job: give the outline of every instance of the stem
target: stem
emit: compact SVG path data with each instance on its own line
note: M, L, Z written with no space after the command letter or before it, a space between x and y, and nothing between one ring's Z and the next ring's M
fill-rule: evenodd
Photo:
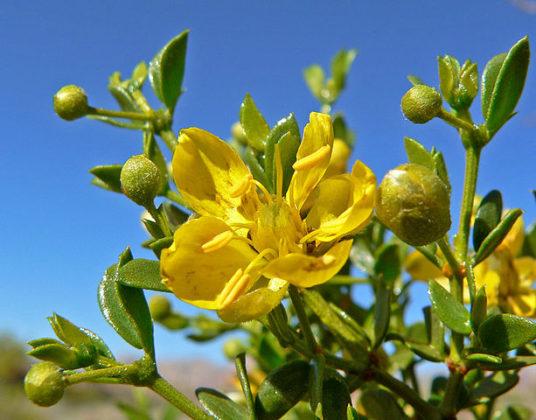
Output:
M420 416L428 420L439 419L441 418L438 410L433 406L424 400L412 389L407 385L388 374L380 370L374 370L374 380L405 400L409 404L413 407Z
M177 144L177 138L171 129L165 129L158 132L157 133L162 139L163 140L170 151L173 152Z
M88 118L108 124L116 127L134 130L143 130L145 126L144 124L140 124L139 122L135 123L130 123L117 120L113 119L113 118L96 115L88 115Z
M457 128L469 131L470 132L474 131L475 129L474 125L450 113L443 108L439 111L438 117Z
M180 194L170 189L168 189L165 194L165 197L174 202L184 207L187 207L186 202L185 204L184 200Z
M66 376L65 379L69 385L70 385L82 382L92 381L103 378L117 378L122 380L122 383L129 383L129 376L138 372L138 367L133 365L121 365L118 366L81 372Z
M446 417L450 417L455 415L458 411L457 407L457 403L460 387L463 381L463 375L459 372L452 372L449 378L446 386L445 395L441 405L441 411Z
M305 310L301 296L298 290L294 285L290 285L289 290L289 294L296 311L306 342L309 347L314 353L317 346L316 341L312 333L310 324L307 316Z
M466 150L466 163L465 170L464 187L460 212L460 218L458 230L454 243L458 260L465 261L468 251L468 243L471 218L473 207L479 166L480 150L473 146L469 146Z
M206 414L197 406L162 377L157 377L151 384L149 388L172 404L174 406L193 419L199 419L208 420L211 418Z
M136 112L120 111L109 110L100 108L95 108L91 107L89 111L88 115L92 115L108 117L113 117L127 119L142 121L153 121L153 116L148 114Z

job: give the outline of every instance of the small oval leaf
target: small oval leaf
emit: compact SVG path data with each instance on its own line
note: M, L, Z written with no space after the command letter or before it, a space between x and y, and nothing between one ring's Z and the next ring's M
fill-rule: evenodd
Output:
M243 419L245 420L249 418L246 409L242 406L234 402L228 397L222 393L216 390L208 388L199 388L195 391L198 399L201 404L210 415L219 420L239 420Z
M478 331L478 335L482 345L487 350L493 352L504 352L512 350L526 343L536 339L536 323L525 318L509 314L501 314L490 317L482 323Z
M246 135L249 144L258 151L263 151L265 147L266 138L270 132L270 128L263 116L259 110L249 92L245 97L240 108L240 123Z
M476 252L479 249L483 241L488 235L497 225L500 221L502 213L503 202L501 193L497 190L492 190L483 198L476 213L476 216L473 231L473 246Z
M433 309L441 321L449 328L456 332L467 335L471 333L470 318L469 313L462 303L458 302L449 292L434 280L430 282L429 293Z
M343 419L346 415L348 406L351 405L351 399L347 383L341 375L336 370L329 369L326 373L326 377L323 382L322 391L322 414L324 419Z
M170 292L170 290L162 283L160 273L160 266L159 261L156 261L144 259L134 259L120 268L118 272L118 281L123 285L141 289L145 289L166 292Z
M381 389L372 389L364 392L361 397L360 401L366 412L367 418L371 420L398 419L405 419L407 417L402 410L391 393Z

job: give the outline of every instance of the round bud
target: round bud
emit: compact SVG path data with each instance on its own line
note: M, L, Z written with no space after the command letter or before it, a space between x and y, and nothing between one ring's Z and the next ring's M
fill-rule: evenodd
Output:
M450 213L450 195L446 185L431 169L421 165L409 163L400 166L388 172L382 181L377 191L376 200L376 214L380 221L397 235L401 239L412 246L420 246L439 240L449 229L451 224Z
M171 314L171 305L169 301L165 296L159 295L155 295L150 298L149 303L149 308L151 316L154 320L159 321L163 320Z
M232 360L239 354L246 351L246 349L243 344L241 340L237 339L231 339L227 341L226 341L223 346L223 352L226 357L231 360Z
M240 122L236 122L232 125L231 129L231 133L232 137L238 141L243 145L247 145L247 138Z
M63 397L64 391L67 385L59 368L53 362L44 362L33 365L26 375L24 382L24 389L27 396L32 402L40 406L46 407L54 405Z
M160 172L157 166L149 159L142 155L135 155L128 159L123 166L121 171L120 178L122 189L126 196L136 203L143 206L147 206L151 204L160 189L162 181Z
M55 113L64 120L71 121L86 116L89 112L88 98L84 90L76 85L68 85L61 88L54 96L53 100Z
M407 91L402 98L401 103L402 113L411 121L418 124L422 124L427 122L437 116L441 110L442 102L440 94L434 88L424 85L416 85Z

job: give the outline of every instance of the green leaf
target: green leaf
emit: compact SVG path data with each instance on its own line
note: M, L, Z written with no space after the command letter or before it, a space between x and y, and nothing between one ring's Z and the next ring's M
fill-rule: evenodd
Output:
M429 288L429 293L433 309L441 321L448 327L454 331L466 335L471 334L470 317L469 313L462 303L458 302L447 290L434 280L431 280Z
M485 320L487 316L487 297L485 287L481 286L477 292L473 301L471 309L471 322L473 329L473 331L477 332L479 327Z
M381 389L369 389L361 395L360 401L367 414L367 418L371 420L400 419L405 419L407 417L402 410L391 393Z
M423 85L425 84L421 78L417 76L413 75L408 75L407 78L410 83L414 86L419 85Z
M323 90L325 86L325 75L323 69L318 65L311 65L305 69L303 74L305 81L311 92L321 103L325 103L325 99Z
M497 353L512 350L536 339L536 323L525 318L509 314L494 315L483 322L478 331L478 335L482 345L486 350Z
M121 110L131 112L138 112L139 110L138 106L135 100L132 96L128 88L128 82L121 82L121 76L119 72L114 72L109 79L108 89L119 105Z
M270 132L270 128L249 93L245 97L240 108L240 123L246 135L249 144L258 151L264 151L265 147L266 138Z
M49 344L62 344L61 342L53 338L50 338L46 337L44 338L40 338L28 341L27 344L33 348Z
M150 354L154 354L153 333L153 326L148 306L142 290L122 285L118 280L120 268L126 264L131 256L131 255L123 253L121 257L119 263L113 265L107 269L101 282L98 289L98 299L100 308L105 318L121 337L130 344L137 348L143 349Z
M482 81L482 94L483 112L487 129L493 134L511 117L519 100L524 86L529 64L530 52L528 37L524 37L514 45L503 58L502 55L494 57L486 66Z
M96 177L92 180L92 184L93 184L101 188L106 189L113 192L122 193L120 178L121 168L122 170L122 165L102 165L93 167L89 172Z
M168 176L167 163L165 158L158 144L152 131L145 131L143 141L144 155L156 165L159 170L161 177L161 184L160 188L158 192L159 195L164 195L166 190L169 188L168 183Z
M159 261L156 261L144 259L135 259L122 266L118 271L118 275L117 279L121 284L135 288L159 291L165 292L169 292L169 289L161 282L160 267Z
M525 235L524 241L522 249L522 256L530 256L536 258L536 223L533 223L528 229Z
M514 209L509 211L493 230L492 230L482 242L474 258L474 267L489 256L504 239L517 219L522 215L522 210L518 209Z
M149 66L149 76L151 84L156 95L160 100L172 113L179 98L183 91L182 85L184 74L187 45L189 31L187 29L174 38L160 50L158 54L154 57Z
M533 412L530 408L517 404L513 404L504 408L500 411L495 413L492 420L528 420L533 419Z
M98 353L110 359L115 360L115 358L113 354L102 338L93 332L85 328L81 327L80 330L86 334L90 339L92 344L96 349Z
M162 211L166 218L173 232L181 225L188 220L188 214L176 206L171 203L166 201L166 202L162 203L161 206Z
M382 282L381 281L376 290L376 299L374 307L374 342L375 340L374 348L378 348L382 343L384 338L388 331L390 318L390 308L391 288L387 286Z
M77 369L81 367L76 352L62 344L53 343L55 344L46 344L33 349L27 353L30 356L42 360L52 362L64 369Z
M447 168L444 158L442 153L436 151L433 155L433 161L434 169L437 174L446 185L449 192L451 191L451 186Z
M454 102L455 90L458 86L459 81L460 65L456 58L448 55L442 57L438 57L438 69L440 84L440 89L443 96L448 103L452 106L452 102Z
M492 190L483 198L476 213L476 216L473 231L473 246L476 252L479 248L483 241L496 226L500 221L501 218L503 205L501 193L497 190Z
M64 342L72 346L76 346L82 344L91 344L91 338L77 326L65 318L64 318L59 315L54 313L53 316L48 318L49 322L51 325L57 337Z
M342 113L336 113L332 118L333 129L334 133L334 138L340 139L344 141L348 146L353 147L355 140L355 134L347 125L345 121L344 117Z
M432 154L426 150L424 146L416 140L409 137L404 137L404 144L409 163L414 163L419 164L433 170L434 168L434 164Z
M152 241L151 242L148 246L155 254L159 259L160 257L161 251L166 248L170 247L173 242L173 237L165 237L160 239Z
M429 305L423 308L428 338L430 344L442 357L444 354L445 344L444 339L445 329L443 324L439 318L436 313Z
M468 360L486 363L498 364L503 362L502 358L498 356L482 353L471 353L473 354L469 354L466 358Z
M295 360L282 366L271 372L259 387L256 400L256 413L259 420L278 419L298 403L307 392L310 370L310 364L302 360Z
M351 399L347 383L341 375L336 371L332 369L326 370L326 377L323 382L322 391L322 414L324 419L344 419L346 415L348 406L351 405Z
M245 162L248 166L254 178L268 188L271 186L267 178L263 168L258 159L255 151L251 147L247 147L243 152L242 157Z
M482 399L494 399L510 390L519 382L519 377L517 373L513 372L496 372L486 377L482 380L478 382L474 388L470 393L469 400L471 405L475 404Z
M270 191L275 192L277 178L275 154L275 147L278 143L281 157L281 161L284 174L283 181L283 193L285 193L291 178L293 171L292 166L296 159L296 153L300 143L300 131L294 114L292 112L290 115L278 121L274 127L270 131L266 138L264 166L266 177L270 184Z
M397 244L386 244L377 251L377 257L374 266L374 271L378 279L382 280L387 285L392 285L399 276L401 272L401 261L399 248Z
M243 419L245 420L249 419L247 411L244 407L234 402L228 397L222 393L216 390L208 388L198 388L195 392L200 403L210 415L219 420L239 420Z
M348 73L354 60L357 55L357 51L353 49L349 50L341 50L333 57L331 65L331 73L334 89L336 94L333 96L337 97L345 87Z
M148 75L148 69L147 65L145 61L141 61L141 62L137 64L132 73L131 78L130 88L136 90L140 90L143 86Z

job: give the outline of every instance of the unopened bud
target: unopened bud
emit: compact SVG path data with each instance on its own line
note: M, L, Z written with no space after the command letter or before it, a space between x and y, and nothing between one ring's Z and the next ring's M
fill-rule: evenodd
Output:
M447 188L443 181L430 169L421 165L409 163L401 165L387 173L377 191L376 202L376 214L380 221L390 229L401 239L410 245L417 246L425 245L441 238L449 229L451 224L450 211L450 196Z
M157 166L149 159L142 155L136 155L128 159L121 170L120 178L122 189L125 195L137 204L144 206L150 205L156 196L161 186L161 174Z
M27 396L32 402L40 406L47 407L56 404L63 396L66 384L60 369L53 362L43 362L33 365L26 375L24 382L24 389Z
M427 122L437 116L441 110L442 102L440 94L434 88L424 85L416 85L407 91L402 98L401 103L402 113L411 121L418 124L422 124Z
M68 85L61 88L54 96L53 100L55 113L65 120L70 121L85 117L89 112L88 98L84 90L76 85Z
M165 296L159 295L155 295L150 298L149 303L149 308L151 316L154 320L159 321L163 320L171 314L171 305L169 301Z

